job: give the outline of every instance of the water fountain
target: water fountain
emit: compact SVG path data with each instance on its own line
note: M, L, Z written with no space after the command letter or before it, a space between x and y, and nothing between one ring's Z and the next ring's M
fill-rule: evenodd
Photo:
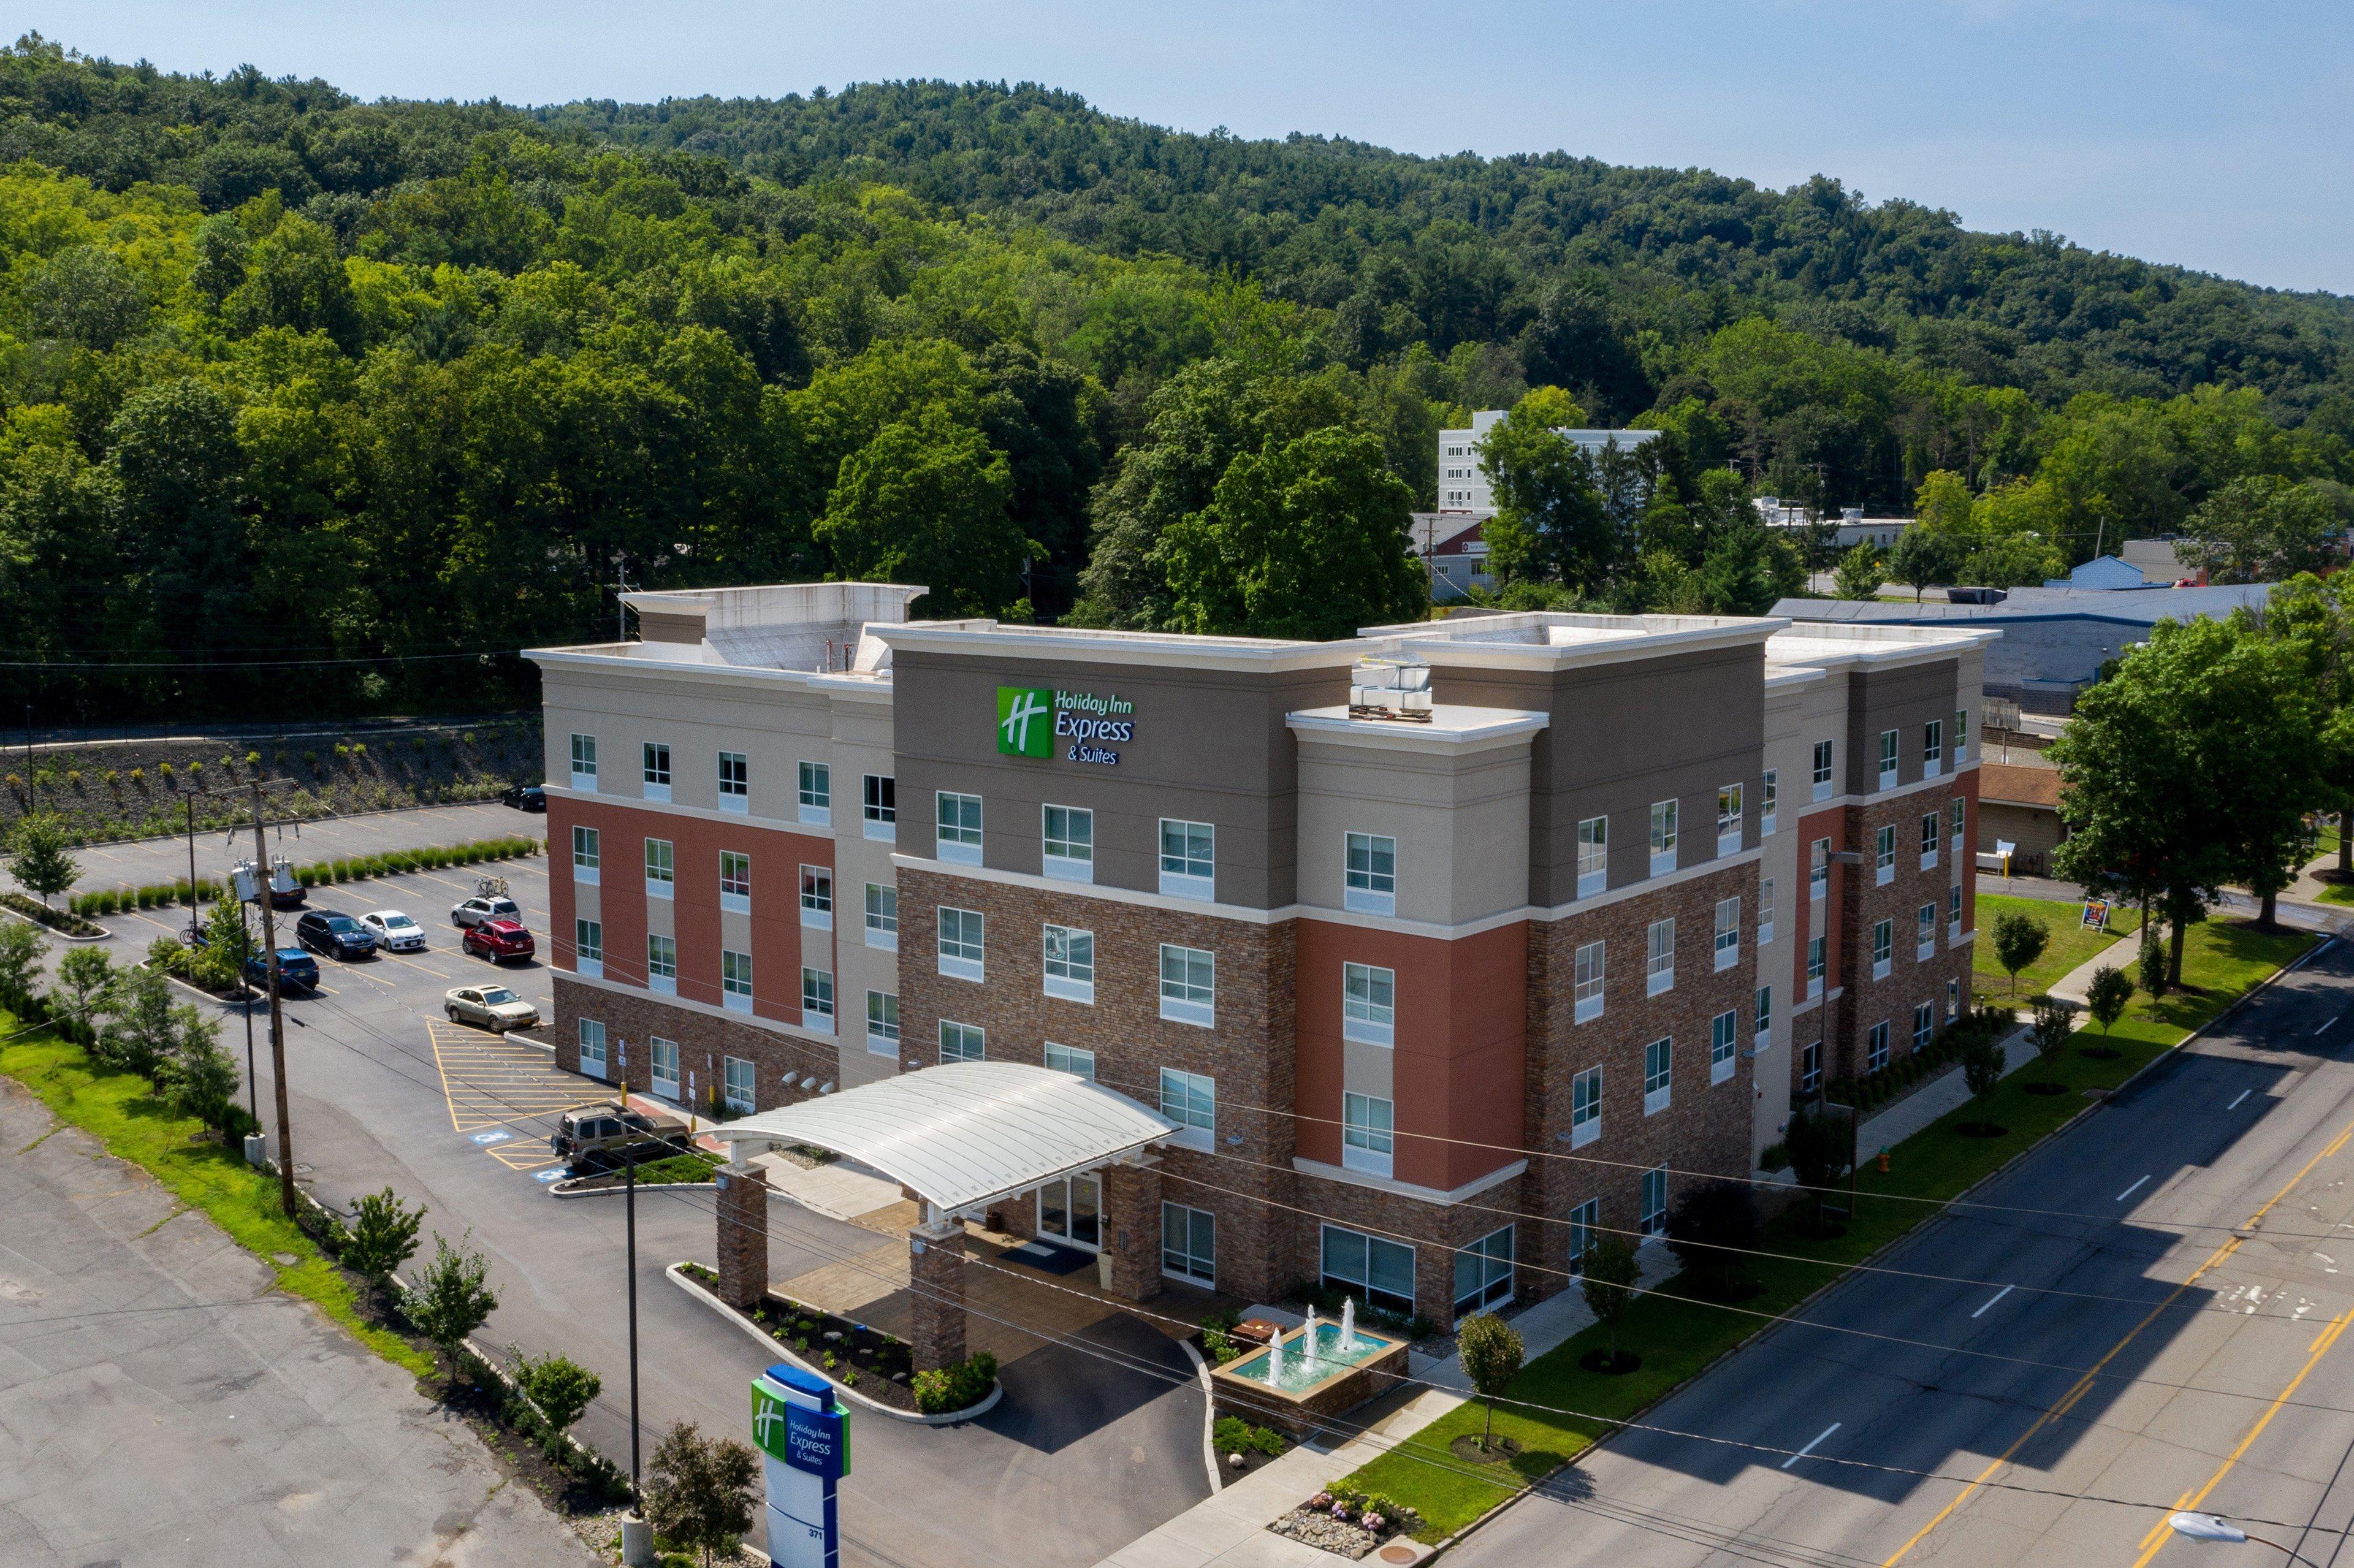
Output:
M1278 1326L1270 1340L1267 1361L1267 1381L1271 1388L1280 1388L1284 1381L1284 1342L1281 1330Z
M1352 1354L1357 1347L1354 1322L1354 1297L1344 1297L1341 1323L1340 1350L1343 1355Z
M1302 1344L1306 1375L1312 1379L1318 1374L1320 1363L1320 1346L1319 1323L1315 1308L1311 1306L1308 1311L1302 1335Z
M1407 1343L1403 1337L1356 1329L1354 1298L1346 1299L1339 1323L1320 1319L1310 1310L1303 1325L1286 1330L1274 1326L1264 1350L1248 1351L1212 1371L1218 1406L1252 1421L1273 1424L1297 1435L1313 1429L1319 1421L1356 1406L1393 1386L1406 1373Z

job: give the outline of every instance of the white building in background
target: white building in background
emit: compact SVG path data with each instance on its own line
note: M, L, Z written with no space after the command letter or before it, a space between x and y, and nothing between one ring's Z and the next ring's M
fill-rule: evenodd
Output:
M1476 411L1469 429L1443 429L1438 436L1437 509L1443 513L1466 512L1491 514L1497 509L1490 488L1479 467L1479 447L1493 426L1505 417L1506 409ZM1553 432L1590 454L1597 456L1614 441L1621 450L1633 450L1661 434L1656 430L1560 428Z
M1882 549L1892 546L1903 531L1912 526L1914 519L1893 517L1867 518L1861 507L1844 507L1833 526L1832 544L1840 552L1867 543ZM1771 528L1805 529L1813 523L1813 514L1801 504L1770 495L1756 497L1754 503L1762 522Z

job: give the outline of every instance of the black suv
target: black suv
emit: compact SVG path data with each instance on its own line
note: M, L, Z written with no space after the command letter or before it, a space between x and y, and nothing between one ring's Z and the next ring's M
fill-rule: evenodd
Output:
M296 925L296 940L302 948L335 958L347 959L371 956L376 950L375 938L355 919L342 913L327 910L311 910L302 915Z

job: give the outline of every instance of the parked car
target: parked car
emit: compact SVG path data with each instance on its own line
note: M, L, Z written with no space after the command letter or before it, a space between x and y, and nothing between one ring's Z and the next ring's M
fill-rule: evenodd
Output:
M502 895L479 895L468 898L452 906L450 916L452 925L462 929L473 927L487 920L505 920L520 923L523 912L512 897Z
M374 936L355 918L340 912L329 910L310 910L302 915L296 924L296 942L302 948L345 960L373 956L376 947Z
M645 1112L619 1101L575 1107L563 1113L550 1140L552 1152L576 1165L607 1169L626 1160L632 1163L665 1157L691 1147L688 1125L684 1118L659 1112Z
M502 793L500 799L504 805L527 812L544 812L546 809L544 785L527 785L516 783L509 785Z
M290 991L314 991L320 983L320 972L313 958L301 948L281 948L275 953L281 993ZM248 983L258 990L266 990L269 983L268 955L258 953L249 956L245 965L245 977Z
M359 916L359 923L371 935L379 948L389 951L420 951L427 947L423 927L403 912L387 909L369 912Z
M468 1023L502 1033L511 1030L536 1028L542 1021L536 1008L514 991L503 986L453 988L445 994L445 1012L452 1022Z
M467 954L482 956L493 963L533 958L535 952L535 939L519 921L508 919L489 919L468 928L461 939L461 947Z

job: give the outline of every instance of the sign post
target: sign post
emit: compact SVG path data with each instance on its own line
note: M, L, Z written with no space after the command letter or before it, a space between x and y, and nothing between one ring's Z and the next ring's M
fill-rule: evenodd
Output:
M766 1463L768 1552L776 1568L839 1568L840 1552L836 1494L838 1482L850 1469L848 1414L824 1379L781 1362L771 1367L751 1383L753 1436Z

